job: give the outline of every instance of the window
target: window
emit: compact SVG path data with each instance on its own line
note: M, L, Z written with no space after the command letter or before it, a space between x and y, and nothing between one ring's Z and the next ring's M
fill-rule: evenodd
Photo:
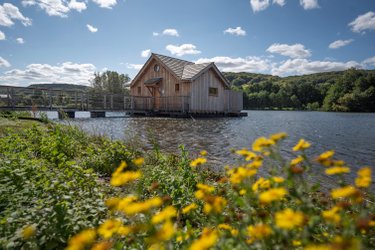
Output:
M138 95L141 95L141 91L142 93L141 88L139 85L138 90Z
M209 96L218 96L218 88L214 88L210 87L209 90Z
M180 85L179 84L175 84L175 92L179 92L180 88Z
M160 70L160 66L157 64L155 64L154 69L155 72L159 72Z

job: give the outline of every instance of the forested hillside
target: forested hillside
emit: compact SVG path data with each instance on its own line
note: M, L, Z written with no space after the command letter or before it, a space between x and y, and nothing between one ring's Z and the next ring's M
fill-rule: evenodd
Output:
M320 73L300 76L280 77L269 75L246 73L224 73L225 77L233 84L233 88L244 91L244 109L284 109L307 110L341 111L366 112L375 112L375 70L364 70L350 69L342 72L334 72Z

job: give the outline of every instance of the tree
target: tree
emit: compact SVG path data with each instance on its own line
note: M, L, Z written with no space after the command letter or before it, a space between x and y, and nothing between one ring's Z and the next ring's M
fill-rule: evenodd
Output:
M93 91L97 93L100 92L110 93L115 94L128 94L129 90L127 89L127 85L130 81L129 75L125 74L120 74L114 71L107 71L102 73L98 72L94 72L94 78L90 81L93 88Z

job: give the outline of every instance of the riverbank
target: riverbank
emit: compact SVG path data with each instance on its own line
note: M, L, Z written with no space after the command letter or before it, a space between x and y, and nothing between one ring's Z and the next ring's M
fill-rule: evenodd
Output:
M0 248L64 248L68 243L82 249L93 245L118 249L144 249L148 247L174 249L205 249L215 245L221 249L265 249L277 246L283 249L301 249L319 245L331 249L368 249L375 244L375 207L364 201L369 198L367 192L371 182L371 170L364 168L348 183L344 182L342 176L347 175L347 166L333 157L333 152L327 152L319 157L322 166L318 170L330 174L344 188L331 190L326 195L318 191L320 186L310 184L303 179L311 170L313 159L305 157L310 145L301 140L292 151L296 158L291 162L282 158L280 148L286 134L278 134L268 138L257 139L253 147L254 151L244 150L234 151L235 160L226 174L215 174L205 169L208 152L202 152L192 161L185 147L180 147L179 153L165 154L156 146L151 150L144 152L133 144L110 140L104 137L87 135L75 127L58 124L43 124L27 121L0 119L0 188L1 192L0 233ZM268 173L267 177L261 174L260 168Z

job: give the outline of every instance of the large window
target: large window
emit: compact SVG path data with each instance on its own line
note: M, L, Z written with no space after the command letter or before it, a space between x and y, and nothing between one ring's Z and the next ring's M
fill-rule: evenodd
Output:
M180 90L180 85L179 84L175 84L175 92L179 92Z
M218 88L216 88L210 87L209 90L209 96L218 96Z

